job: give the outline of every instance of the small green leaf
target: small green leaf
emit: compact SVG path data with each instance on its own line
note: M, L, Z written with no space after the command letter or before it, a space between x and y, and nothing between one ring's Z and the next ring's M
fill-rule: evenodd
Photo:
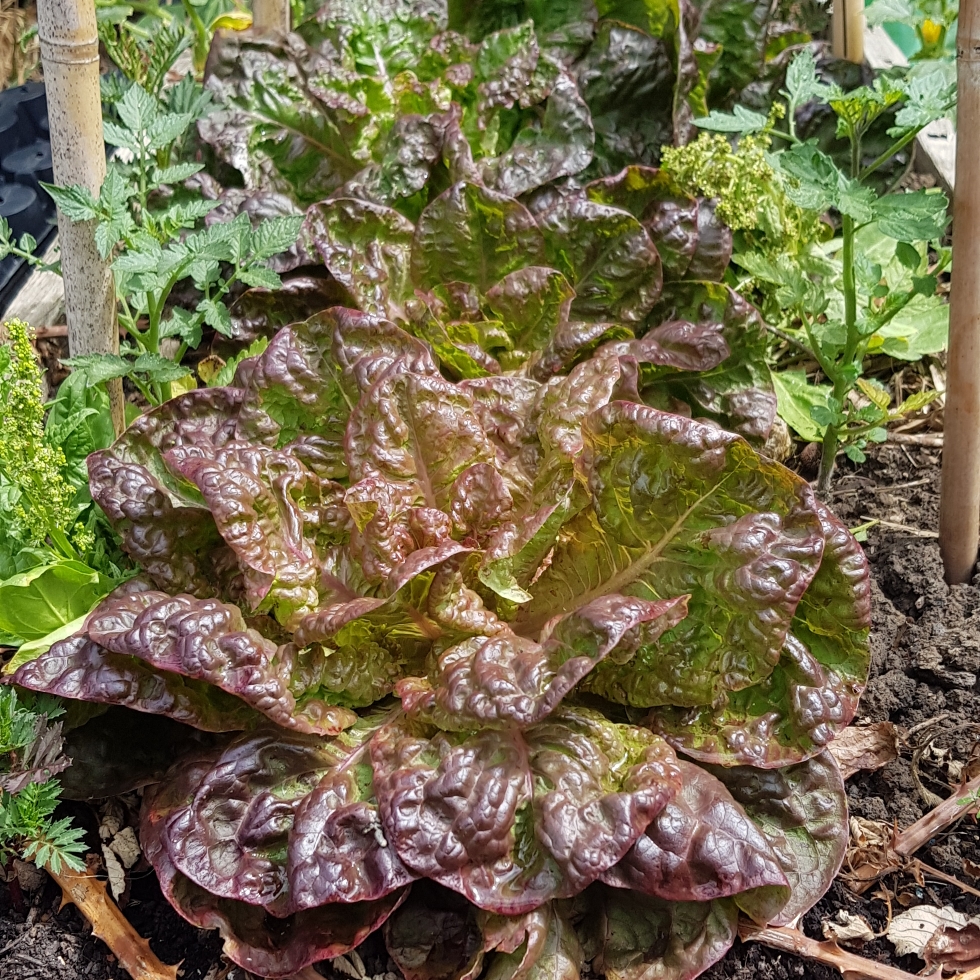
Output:
M708 116L694 119L694 125L702 129L719 132L736 133L753 133L762 131L766 126L768 120L766 115L752 111L737 103L732 113L725 113L713 108Z
M232 330L231 318L227 307L222 303L214 299L204 299L197 305L197 310L204 314L205 321L217 331L225 336L231 336Z
M264 266L254 266L241 270L238 278L247 285L254 287L260 287L272 290L276 290L282 287L282 281L278 274Z
M267 259L286 251L294 245L298 238L306 215L298 214L279 217L265 220L255 228L252 234L251 247L256 259Z
M935 295L938 284L938 278L934 275L929 275L925 276L916 276L912 278L913 293L927 297Z
M155 185L181 183L203 170L203 164L187 162L161 168L157 168L153 171L152 178Z
M845 447L844 450L845 455L852 461L858 464L865 462L867 458L866 455L857 444L852 444Z
M188 368L156 353L147 352L140 355L135 361L132 368L134 372L146 374L149 381L157 383L166 383L176 381L191 373Z
M896 246L895 256L904 267L913 271L917 270L922 261L922 257L916 247L908 242L904 241L899 241Z
M884 443L887 439L887 430L883 427L877 427L870 430L866 433L866 437L869 441L877 443Z
M76 221L86 221L94 219L98 216L98 206L96 201L88 190L81 186L61 187L41 182L44 188L54 200L56 205L67 218Z
M62 364L73 369L84 373L91 384L98 384L113 379L127 376L132 371L133 361L125 357L114 354L96 354L81 355L68 359L63 359Z

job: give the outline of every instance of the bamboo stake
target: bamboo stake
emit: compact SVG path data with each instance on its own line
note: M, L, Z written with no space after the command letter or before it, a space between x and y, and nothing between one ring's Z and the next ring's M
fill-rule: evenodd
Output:
M864 62L864 0L834 0L832 19L832 50L835 57L842 58L857 63Z
M947 583L962 583L970 580L976 560L980 530L980 270L980 164L971 137L957 141L956 164L957 189L953 201L953 246L956 262L952 278L940 512L940 546ZM957 32L958 132L969 135L980 128L980 0L961 0Z
M257 33L272 32L288 32L290 28L290 5L289 0L253 0L253 28Z
M98 41L94 0L37 0L37 22L49 112L54 183L64 186L80 184L97 196L107 171L102 126ZM59 234L70 352L74 355L118 352L114 282L108 263L100 257L95 242L95 222L74 222L59 212ZM122 384L120 380L108 384L114 425L119 433L124 426Z

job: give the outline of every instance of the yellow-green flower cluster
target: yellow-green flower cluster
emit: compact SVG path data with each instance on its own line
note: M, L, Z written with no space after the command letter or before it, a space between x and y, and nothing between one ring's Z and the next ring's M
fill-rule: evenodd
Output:
M0 354L0 484L10 506L9 523L5 531L29 546L43 546L52 527L67 533L74 523L73 502L76 492L63 475L65 460L63 451L46 443L44 437L44 408L42 398L42 375L32 343L32 333L29 325L19 320L9 320L2 328L7 340Z

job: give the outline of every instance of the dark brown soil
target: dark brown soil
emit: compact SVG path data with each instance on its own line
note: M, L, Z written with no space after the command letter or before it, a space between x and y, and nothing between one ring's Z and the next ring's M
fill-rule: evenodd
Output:
M912 736L901 757L876 773L855 775L847 784L852 816L905 827L930 809L923 793L946 796L957 772L976 759L980 722L980 577L973 585L950 588L945 585L935 536L938 520L939 454L935 451L886 444L859 469L844 467L827 502L853 528L875 518L881 522L868 531L866 546L875 580L872 676L861 706L861 716L876 721L891 720L904 732L938 717L937 736L919 766L920 790L912 764L912 749L931 734L927 728ZM0 882L0 980L115 980L126 976L70 905L59 912L60 897L52 881L14 907L8 886ZM246 980L247 975L223 962L217 937L186 925L161 898L151 871L136 874L125 913L165 963L183 962L183 980ZM737 944L724 960L705 975L706 980L838 980L834 970L751 944ZM918 854L923 861L980 889L964 868L980 864L980 828L968 818L936 838ZM948 884L896 874L881 880L896 911L913 904L952 905L968 914L980 914L980 900ZM822 940L822 924L843 910L863 916L876 931L884 930L889 912L883 897L855 896L839 881L802 923L808 935ZM896 958L891 944L881 938L863 947L862 956L918 973L923 964L914 957ZM385 970L383 954L365 955L369 968Z

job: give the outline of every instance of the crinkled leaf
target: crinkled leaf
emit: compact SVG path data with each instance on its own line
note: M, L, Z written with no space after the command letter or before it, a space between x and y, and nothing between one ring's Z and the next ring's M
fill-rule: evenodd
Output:
M651 311L660 295L662 286L662 272L660 258L646 231L634 217L626 211L593 202L576 194L559 202L539 219L544 235L549 262L569 279L576 292L570 311L571 317L584 320L639 322Z
M593 899L595 910L591 921L599 954L594 966L610 980L693 980L724 956L736 938L738 909L732 900L724 899L707 902L673 902L621 890L604 888Z
M412 274L419 286L428 287L451 281L473 282L483 292L508 274L528 266L543 264L544 244L538 227L530 213L514 199L472 183L458 182L431 202L421 214L416 227L412 258Z
M778 858L765 837L718 779L692 763L681 761L683 783L680 791L654 819L621 862L601 875L606 884L677 902L704 902L731 897L764 924L774 918L790 897L789 885Z
M478 920L478 911L460 895L429 882L421 882L413 887L408 898L385 923L384 932L385 946L406 980L471 980L478 975L483 961L483 939Z
M711 282L671 282L665 288L663 298L649 319L655 324L682 319L700 325L711 324L720 325L722 337L732 354L714 368L693 375L662 368L644 368L641 391L644 401L663 410L677 411L677 402L695 417L706 417L743 436L759 448L767 439L776 416L776 401L767 360L767 332L759 314L749 303L725 285Z
M613 724L594 711L563 707L546 722L523 732L427 733L406 722L392 723L373 740L374 783L386 836L405 864L416 872L462 893L479 907L508 914L526 913L551 897L573 896L619 859L678 788L676 760L661 740L644 737L637 728Z
M306 228L326 266L337 281L347 288L365 312L394 318L398 316L405 301L412 296L410 266L414 226L394 209L363 201L340 198L313 205L307 213Z
M612 174L631 164L655 165L659 160L660 147L673 142L673 92L675 76L674 65L665 41L613 20L600 21L595 39L584 57L575 67L581 93L590 111L595 132L594 169L599 175Z
M495 453L476 416L466 392L436 376L414 373L407 362L401 361L392 365L360 402L352 413L346 437L347 460L352 481L380 477L402 488L408 499L425 506L447 509L451 487L462 471L476 463L493 461Z
M491 287L486 294L486 304L513 340L517 351L531 352L544 348L550 340L559 323L567 318L569 305L576 294L565 277L556 270L543 267L531 266L513 272Z
M866 557L854 537L822 504L815 504L825 542L820 567L800 601L780 660L771 675L759 684L728 695L726 702L688 710L664 707L651 715L652 725L678 749L701 761L729 765L743 764L772 769L817 755L853 718L869 671L868 631L870 623L870 596Z
M847 803L843 780L833 756L826 751L805 762L782 769L764 770L747 767L706 767L724 783L734 798L762 831L780 862L791 886L790 899L771 923L777 925L789 924L809 910L827 891L841 867L848 844Z
M584 952L571 919L571 902L552 901L518 919L501 922L499 917L491 917L484 926L485 945L495 950L486 973L486 980L575 980L581 975L584 964Z
M394 894L415 877L400 863L395 849L385 841L373 798L366 744L378 727L379 719L368 719L333 740L299 735L273 729L242 736L224 747L194 755L179 762L143 807L143 830L152 832L177 870L211 895L262 907L278 917L335 903L345 910L352 903L374 901Z
M333 736L354 723L357 717L346 709L330 706L307 694L301 675L301 655L293 644L279 646L247 626L238 607L212 599L197 599L187 595L172 597L156 591L128 592L111 596L93 611L84 627L90 639L112 653L144 660L158 669L205 682L233 694L285 729Z
M163 715L204 731L238 731L254 726L262 718L240 700L207 684L157 670L139 659L109 653L82 634L54 644L48 651L19 668L13 675L13 682L24 688L65 698L126 707L151 714Z
M742 439L715 428L630 403L616 402L589 416L582 429L585 442L581 471L592 493L591 506L567 525L549 566L533 586L534 600L523 607L518 622L524 632L611 591L651 599L690 594L689 616L650 649L641 648L628 666L602 662L587 679L588 688L612 700L632 704L710 704L725 691L738 690L769 676L777 662L799 599L816 572L824 543L808 485L784 468L757 456Z
M659 636L682 619L687 609L684 599L670 599L652 603L611 594L591 602L558 621L541 645L507 630L487 638L473 638L441 654L432 683L417 677L399 682L398 691L409 717L452 731L515 726L525 728L541 722L597 663L608 656L626 663L638 647L654 644Z

